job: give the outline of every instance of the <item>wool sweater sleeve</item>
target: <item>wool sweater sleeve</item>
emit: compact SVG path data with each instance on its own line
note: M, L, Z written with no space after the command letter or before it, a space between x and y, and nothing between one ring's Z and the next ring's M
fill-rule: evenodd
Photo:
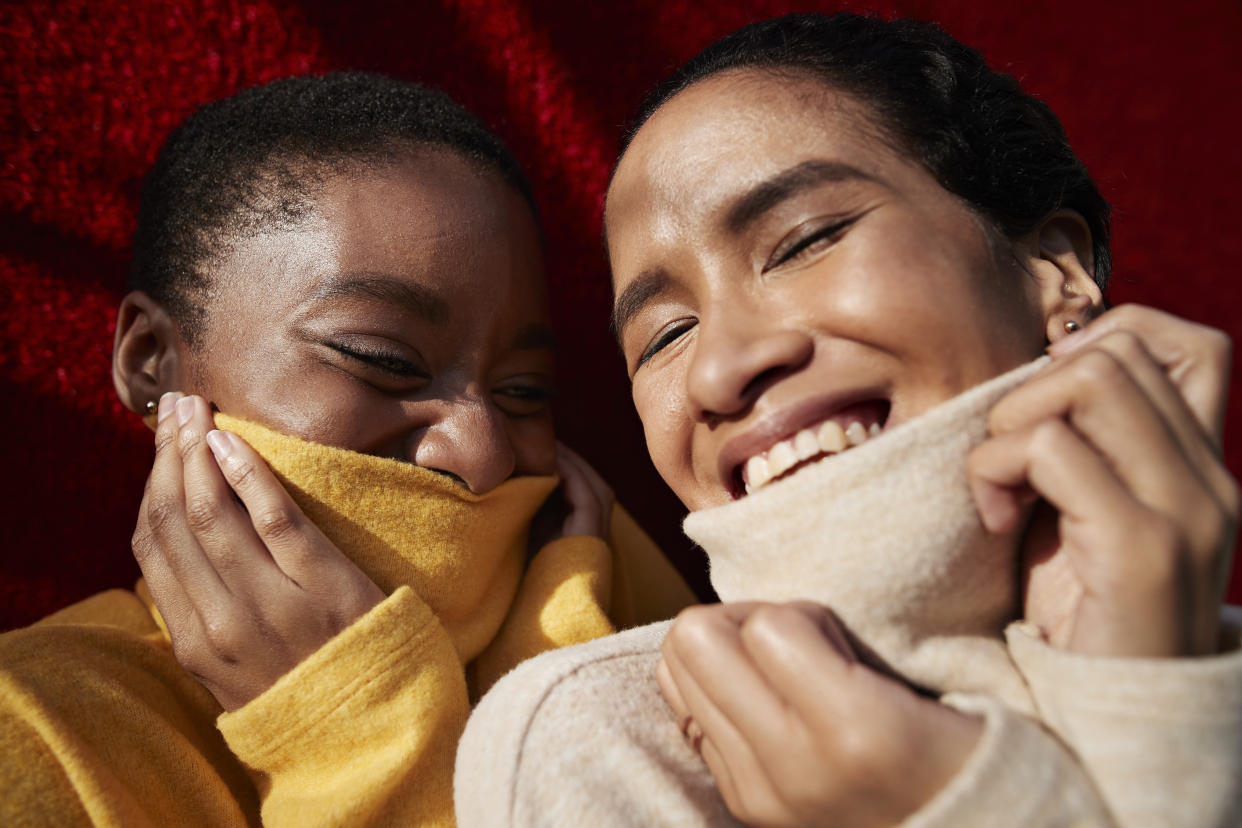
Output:
M502 679L476 708L463 735L456 761L456 806L461 826L597 825L636 826L654 825L723 826L738 824L729 813L704 762L686 744L653 676L661 642L669 625L667 621L537 657ZM1010 824L1041 828L1115 825L1093 784L1062 744L1038 723L992 699L962 696L945 699L950 704L985 717L984 736L957 776L927 804L904 822L902 828L964 828Z
M1137 659L1089 657L1049 647L1030 625L1018 623L1006 630L1012 656L1029 684L1041 718L1076 752L1121 825L1164 828L1242 825L1242 658L1236 628L1230 627L1232 640L1221 655L1194 659Z
M262 801L263 825L351 825L362 824L453 825L452 775L455 747L470 711L464 672L448 634L426 606L408 587L402 587L240 710L222 715L217 723L229 746L249 769Z
M1069 751L1039 723L988 696L950 695L943 700L947 705L984 717L984 730L977 746L954 778L924 806L901 823L901 828L982 828L999 824L1020 825L1029 828L1107 827L1116 824L1092 782Z

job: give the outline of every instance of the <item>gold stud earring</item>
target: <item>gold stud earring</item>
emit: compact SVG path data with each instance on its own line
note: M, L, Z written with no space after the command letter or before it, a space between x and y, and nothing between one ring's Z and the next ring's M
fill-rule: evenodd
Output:
M1067 320L1064 324L1065 332L1071 334L1076 332L1082 329L1081 324L1074 320Z
M145 410L147 415L154 415L157 411L157 403L149 399L145 404Z

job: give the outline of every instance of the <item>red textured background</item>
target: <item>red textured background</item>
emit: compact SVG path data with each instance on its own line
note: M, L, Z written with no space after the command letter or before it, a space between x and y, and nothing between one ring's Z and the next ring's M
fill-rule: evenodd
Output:
M501 132L530 172L545 215L556 327L566 343L558 418L562 436L594 462L699 586L703 562L679 540L677 507L649 467L619 358L605 326L610 294L598 242L601 197L621 129L644 91L709 41L751 20L793 10L848 8L934 20L1019 78L1059 112L1077 149L1116 208L1114 301L1143 301L1242 334L1237 275L1242 255L1242 153L1238 148L1242 78L1242 5L1236 1L1096 3L1080 0L985 4L960 0L863 4L633 2L613 3L554 0L442 0L438 2L230 2L226 0L62 0L0 4L0 371L3 466L0 472L0 628L23 623L103 587L130 585L137 574L127 544L150 455L150 434L115 401L108 373L114 310L122 292L140 179L166 133L200 103L285 74L344 68L372 69L444 87ZM1237 379L1228 459L1235 475L1242 470ZM1235 577L1232 596L1242 598L1242 578Z

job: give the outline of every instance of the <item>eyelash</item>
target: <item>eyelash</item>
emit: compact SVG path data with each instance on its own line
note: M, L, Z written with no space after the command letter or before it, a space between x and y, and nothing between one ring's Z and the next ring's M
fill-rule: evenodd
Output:
M542 402L554 400L556 396L555 389L533 386L507 386L497 389L495 393L501 393L525 401Z
M689 320L684 320L682 323L666 329L656 340L649 345L646 351L640 356L636 369L641 367L658 353L678 338L693 326Z
M833 239L852 224L856 219L850 218L821 228L807 235L793 244L775 261L764 267L763 272L767 272L792 261L806 253L811 247L819 242ZM642 353L635 368L640 368L658 353L685 333L693 325L687 322L667 329Z
M332 344L333 349L346 356L370 366L377 368L393 376L404 378L417 377L422 377L426 374L415 365L393 354L359 349L357 347Z
M763 269L765 273L780 266L795 260L808 251L811 247L819 242L830 240L837 236L855 221L851 218L821 228L811 233L794 243L774 261L770 261Z

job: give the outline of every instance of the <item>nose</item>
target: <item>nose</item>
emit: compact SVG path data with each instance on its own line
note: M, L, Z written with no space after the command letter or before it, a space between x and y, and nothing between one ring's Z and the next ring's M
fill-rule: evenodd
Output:
M778 317L774 319L756 309L734 305L728 311L701 318L698 325L694 352L687 376L687 394L697 419L708 422L744 413L772 383L804 366L813 356L814 341L808 333L794 329Z
M482 494L492 490L510 477L515 470L516 456L506 428L504 417L485 397L472 394L445 401L444 413L421 434L414 448L413 459L416 465L450 474L462 480L473 493Z

